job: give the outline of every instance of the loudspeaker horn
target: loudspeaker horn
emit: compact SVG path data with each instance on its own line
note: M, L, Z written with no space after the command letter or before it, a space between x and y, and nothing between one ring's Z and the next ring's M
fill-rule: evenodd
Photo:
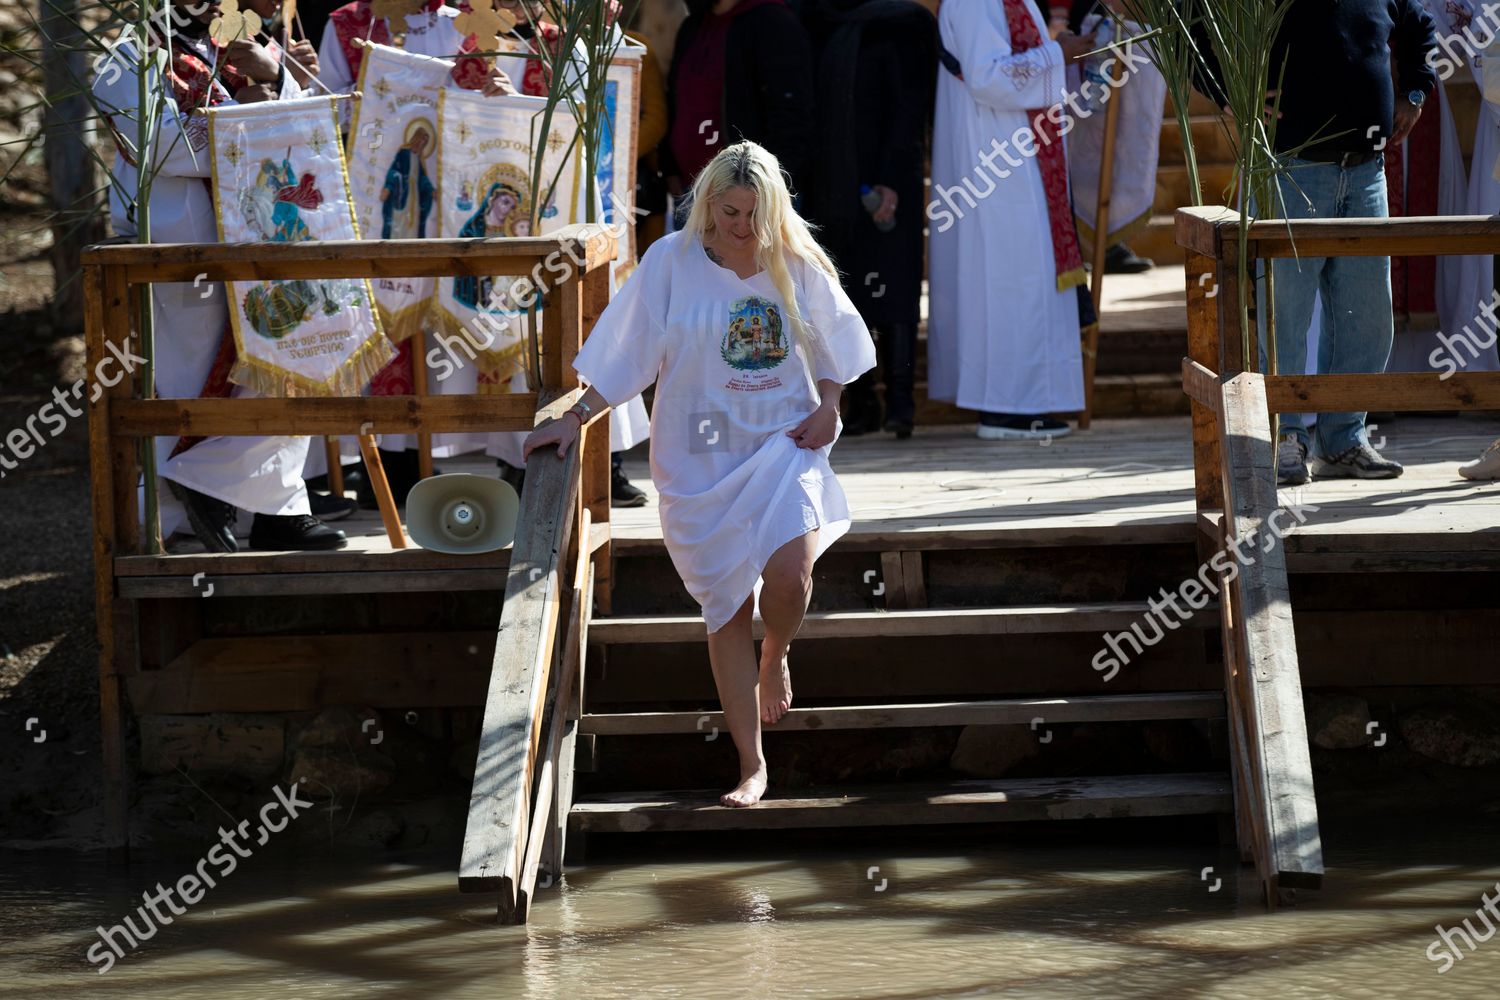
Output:
M511 485L498 479L469 474L444 474L421 480L409 491L406 502L407 528L412 539L423 548L451 554L485 553L503 548L513 542L519 511L519 498Z

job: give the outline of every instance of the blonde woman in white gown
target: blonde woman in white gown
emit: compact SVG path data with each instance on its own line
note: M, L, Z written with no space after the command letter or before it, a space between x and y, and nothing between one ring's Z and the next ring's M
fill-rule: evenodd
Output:
M832 264L795 211L776 157L752 142L724 148L702 171L693 185L693 207L684 229L655 242L596 324L574 365L588 389L575 409L529 435L524 452L552 444L565 456L589 415L630 399L656 383L651 429L651 468L666 547L686 587L702 607L712 671L740 763L739 784L720 798L723 806L752 806L764 795L768 781L760 728L780 721L793 701L787 653L809 604L813 563L851 524L845 496L827 461L841 427L838 410L842 387L875 365L869 332L841 286ZM758 658L750 630L757 591L765 635Z

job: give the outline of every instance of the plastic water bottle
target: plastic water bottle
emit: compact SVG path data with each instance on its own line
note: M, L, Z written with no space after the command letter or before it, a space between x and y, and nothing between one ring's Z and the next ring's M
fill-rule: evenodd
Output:
M862 185L860 192L860 199L863 206L872 216L880 208L882 201L882 196L869 185ZM888 232L894 229L896 225L894 217L883 221L873 220L878 231Z

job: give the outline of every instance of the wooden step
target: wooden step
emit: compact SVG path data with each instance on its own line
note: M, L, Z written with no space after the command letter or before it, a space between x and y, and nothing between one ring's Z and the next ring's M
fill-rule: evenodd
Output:
M575 829L592 832L639 832L887 826L1192 815L1229 812L1232 808L1229 775L1200 773L1067 778L977 780L928 785L905 784L800 790L792 797L771 797L751 808L729 809L718 804L719 791L702 790L654 793L628 792L589 795L575 802L569 818Z
M1013 607L811 612L805 618L797 639L878 638L901 636L959 636L1078 633L1127 630L1151 611L1147 601ZM589 632L590 643L619 644L703 642L705 634L702 617L694 615L654 615L593 618ZM1218 605L1209 603L1185 623L1196 628L1219 627ZM763 637L763 623L758 618L751 624L755 638Z
M1095 383L1094 414L1095 419L1186 415L1190 409L1190 398L1183 392L1180 372L1105 374L1097 375ZM918 426L977 423L977 411L961 408L947 402L928 398L926 382L919 382L916 387L916 422Z
M1218 691L952 702L819 707L795 707L768 732L877 729L940 726L1028 724L1039 717L1049 724L1217 718L1225 716L1224 699ZM584 715L579 732L600 735L640 735L700 733L711 727L728 728L721 712L647 712Z

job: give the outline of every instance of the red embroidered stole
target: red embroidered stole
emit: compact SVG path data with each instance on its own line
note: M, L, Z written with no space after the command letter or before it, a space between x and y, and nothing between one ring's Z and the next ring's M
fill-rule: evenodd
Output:
M1026 111L1035 137L1036 155L1046 194L1058 291L1084 284L1086 280L1068 187L1066 156L1057 123L1046 116L1047 108ZM1013 53L1019 54L1043 44L1042 35L1030 13L1030 0L1002 0Z

